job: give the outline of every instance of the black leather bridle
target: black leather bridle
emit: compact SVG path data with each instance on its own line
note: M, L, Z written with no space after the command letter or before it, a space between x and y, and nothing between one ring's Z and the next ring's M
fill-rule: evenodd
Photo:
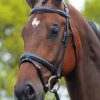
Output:
M71 34L72 38L72 44L74 51L76 59L77 61L76 47L75 43L74 36L71 30L69 20L70 18L68 9L67 9L65 6L64 11L56 9L46 8L42 7L40 8L33 8L31 12L30 11L30 15L34 14L47 13L54 13L59 15L65 18L66 20L66 29L63 35L63 37L61 41L61 45L57 53L56 60L52 63L51 63L43 58L34 54L28 53L26 53L22 54L21 58L20 59L20 64L24 62L28 62L32 63L37 70L39 76L44 88L44 92L45 91L49 90L47 86L47 84L44 77L43 78L43 74L41 70L41 67L37 64L35 63L37 62L41 64L46 68L54 75L56 80L57 80L61 77L61 73L63 61L66 47L67 47L69 35L70 36ZM55 70L55 64L57 60L60 55L61 55L60 60L58 63L57 68L57 70ZM58 100L60 100L56 91L52 91L54 92L57 99Z

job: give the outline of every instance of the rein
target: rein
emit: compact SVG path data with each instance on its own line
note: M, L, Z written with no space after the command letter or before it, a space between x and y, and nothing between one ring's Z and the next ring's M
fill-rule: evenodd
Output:
M66 48L68 43L68 39L71 34L72 38L72 44L74 51L76 59L77 60L76 48L75 39L74 41L74 36L71 30L70 25L69 18L70 20L69 12L67 8L65 6L64 11L55 9L40 7L42 8L33 8L30 13L30 15L34 14L47 13L54 13L59 15L65 18L66 20L66 29L63 36L61 43L61 47L58 51L57 53L56 60L52 63L51 63L43 58L32 53L33 54L29 53L26 53L22 54L21 58L20 59L20 64L24 62L29 62L33 64L37 71L43 86L45 92L48 91L49 91L55 94L57 100L60 100L59 95L58 97L57 90L59 89L56 89L52 90L51 86L50 81L54 79L57 80L54 82L58 81L59 78L61 78L61 74L62 66L64 58ZM42 72L41 69L41 68L36 62L40 63L41 64L50 71L53 75L49 80L48 83L46 82ZM57 66L58 66L57 68L59 69L55 70L55 64L60 54L61 54L61 56L60 61L59 61Z

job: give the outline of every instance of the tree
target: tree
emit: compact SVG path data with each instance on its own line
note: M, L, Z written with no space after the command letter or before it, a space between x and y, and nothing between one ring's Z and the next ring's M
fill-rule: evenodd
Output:
M19 58L23 49L23 43L21 39L21 30L24 25L26 20L28 19L29 9L26 4L25 1L26 0L21 0L19 3L18 0L10 0L4 1L6 0L0 0L0 100L4 99L1 97L5 96L8 97L12 97L13 95L13 90L15 79L16 74L18 70L18 66Z
M100 6L100 0L86 0L85 4L85 8L83 12L84 16L88 19L90 19L94 21L99 24L100 27L100 12L99 14Z

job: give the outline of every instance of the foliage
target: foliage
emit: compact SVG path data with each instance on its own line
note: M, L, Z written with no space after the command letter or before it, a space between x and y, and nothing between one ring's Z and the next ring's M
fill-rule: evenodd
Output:
M1 100L3 95L6 96L13 96L13 90L15 79L16 74L18 70L18 63L19 59L18 59L20 55L23 50L23 43L21 39L21 29L24 25L26 20L28 19L29 9L26 4L24 0L21 0L19 3L18 0L10 0L4 1L6 0L0 0L0 100Z
M94 21L100 25L100 15L99 11L100 7L100 0L86 0L85 4L85 8L83 12L83 13L86 18Z

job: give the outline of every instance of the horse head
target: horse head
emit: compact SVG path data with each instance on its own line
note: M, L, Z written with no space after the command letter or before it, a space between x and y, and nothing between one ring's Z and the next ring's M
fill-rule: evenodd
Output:
M20 61L20 63L19 68L20 66L18 77L16 82L14 91L15 95L15 98L17 98L17 100L43 100L44 98L44 93L51 90L55 84L61 76L66 75L71 72L75 65L75 53L73 49L71 37L69 40L69 38L71 31L69 21L69 13L67 9L64 5L62 0L27 0L27 2L32 8L29 19L26 24L22 31L22 38L24 42L24 51L25 53L21 56ZM74 46L74 50L75 49L75 45L73 42ZM71 58L71 63L69 63L70 61ZM64 52L67 51L66 53ZM66 58L65 56L66 54Z

